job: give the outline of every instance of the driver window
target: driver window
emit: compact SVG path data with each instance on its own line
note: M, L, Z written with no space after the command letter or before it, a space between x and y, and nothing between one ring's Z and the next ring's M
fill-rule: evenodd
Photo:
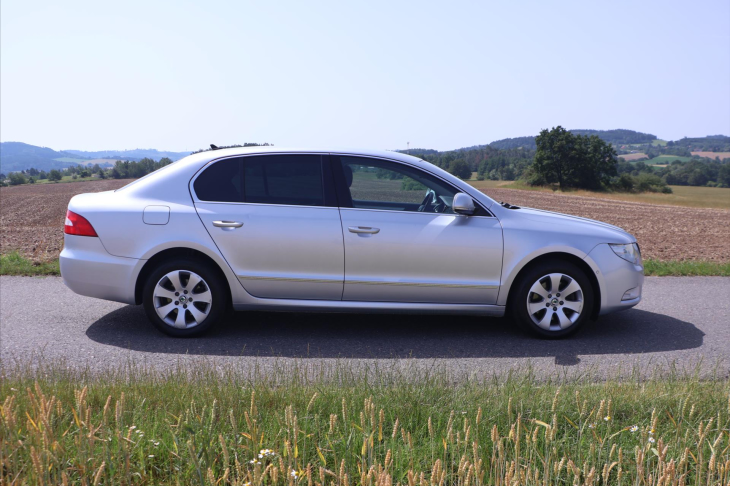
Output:
M453 199L456 192L452 187L420 170L398 163L359 157L344 157L340 157L346 183L349 187L353 208L438 213L453 213L451 208Z

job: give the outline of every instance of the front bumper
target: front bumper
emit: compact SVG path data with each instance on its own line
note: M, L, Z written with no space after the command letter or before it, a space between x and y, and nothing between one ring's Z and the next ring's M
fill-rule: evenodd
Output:
M65 285L74 292L81 295L130 304L135 304L135 282L141 260L110 255L106 250L98 237L88 237L65 234L64 239L64 248L60 255L60 270Z
M601 306L599 316L633 307L641 301L644 278L643 266L635 265L617 256L608 244L600 244L593 249L585 259L594 270L601 288ZM637 297L628 300L622 300L627 291L635 288Z

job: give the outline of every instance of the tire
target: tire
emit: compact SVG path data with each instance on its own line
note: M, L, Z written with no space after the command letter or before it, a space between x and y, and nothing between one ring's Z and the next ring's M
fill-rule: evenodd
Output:
M143 305L148 318L157 329L168 335L176 337L191 337L203 334L222 318L227 308L229 298L227 288L218 272L208 265L197 260L174 259L161 263L148 275L143 291Z
M556 260L538 264L531 268L522 276L510 298L510 306L513 317L526 331L543 338L553 339L566 337L575 333L590 319L594 303L594 294L592 285L584 271L568 261ZM554 288L557 283L557 293Z

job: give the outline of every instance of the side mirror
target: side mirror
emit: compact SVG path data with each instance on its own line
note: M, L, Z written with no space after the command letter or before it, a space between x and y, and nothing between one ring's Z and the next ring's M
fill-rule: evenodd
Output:
M472 215L475 211L475 207L473 199L468 195L464 193L457 193L454 197L452 207L453 211L458 214L467 216Z

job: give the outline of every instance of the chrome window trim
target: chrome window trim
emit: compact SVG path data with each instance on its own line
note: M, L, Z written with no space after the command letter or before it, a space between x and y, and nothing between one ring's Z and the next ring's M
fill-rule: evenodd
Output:
M445 216L466 217L455 213L442 213L426 212L399 210L378 209L364 208L360 208L340 207L340 210L368 211L373 211L390 213L403 214L416 214L420 215L441 216ZM475 217L482 218L497 219L491 213L485 209L490 215L488 216L474 216L470 215L469 218L473 218Z
M232 202L209 201L201 200L194 198L194 203L207 204L235 205L254 206L281 207L291 208L292 207L297 207L313 209L342 209L335 206L317 206L295 205L280 204L260 203Z
M281 207L296 207L329 209L333 208L340 209L351 209L361 211L374 211L394 213L423 214L429 215L430 214L449 215L445 213L426 213L410 211L383 210L379 209L359 208L351 208L340 206L314 206L259 203L237 202L206 201L199 199L194 190L194 182L206 168L214 163L225 160L234 158L264 156L273 155L324 155L366 158L378 160L382 160L387 162L405 165L413 169L425 172L429 175L438 179L459 192L465 192L440 176L429 171L423 168L404 161L378 156L354 153L328 152L308 152L294 151L292 152L265 152L250 154L244 154L225 156L210 160L201 167L193 176L189 182L188 187L194 203L209 204L226 204ZM480 202L475 200L475 204L477 204L488 214L481 216L468 216L468 217L491 218L497 219L494 213L489 210ZM455 212L453 215L459 216ZM470 193L470 197L474 198Z

